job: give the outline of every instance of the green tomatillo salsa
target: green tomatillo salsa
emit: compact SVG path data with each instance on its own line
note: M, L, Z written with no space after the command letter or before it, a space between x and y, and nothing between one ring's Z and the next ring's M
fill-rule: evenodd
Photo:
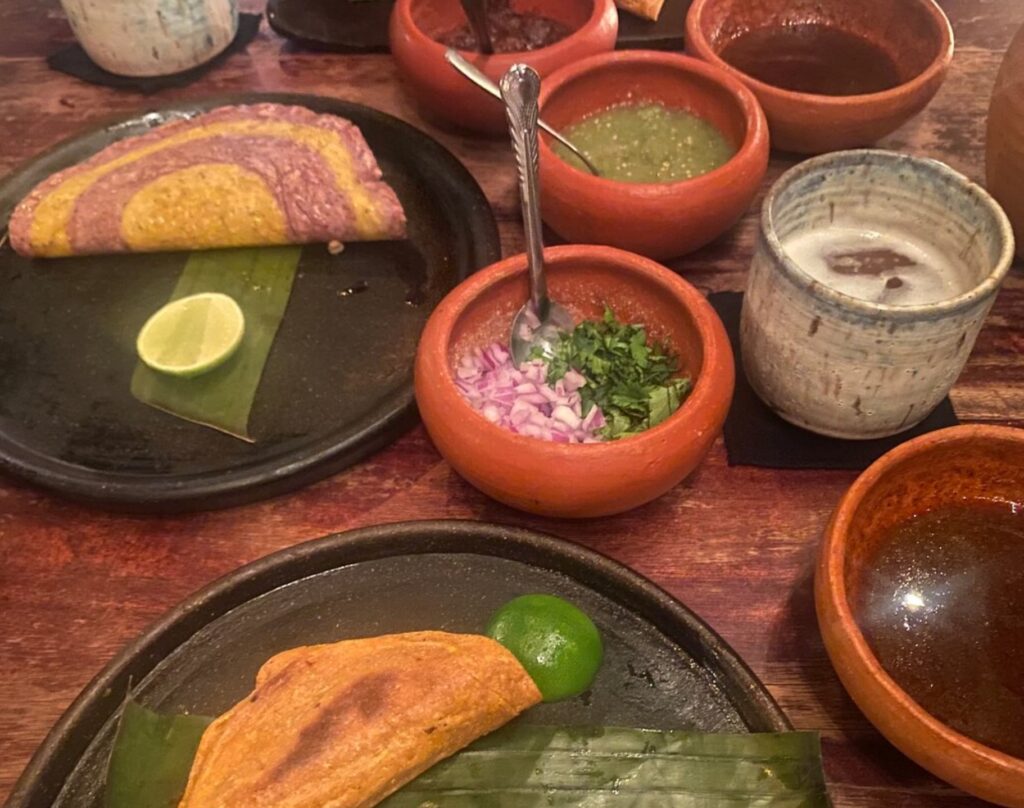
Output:
M671 108L656 102L628 102L588 115L565 129L564 134L591 159L604 177L624 182L645 183L673 182L690 179L708 172L724 164L735 154L735 149L720 130L704 118L683 109ZM559 158L584 171L583 163L563 146L555 144L554 149Z

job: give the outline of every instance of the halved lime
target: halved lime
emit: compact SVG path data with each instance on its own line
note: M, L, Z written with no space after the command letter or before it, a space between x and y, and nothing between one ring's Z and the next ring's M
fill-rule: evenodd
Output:
M491 617L485 633L510 650L534 680L545 702L555 701L579 695L590 687L603 659L603 644L599 631L587 615L571 603L555 596L542 594L532 594L518 597L506 603Z
M245 326L244 316L238 304L229 296L219 293L200 293L170 302L151 316L139 332L136 344L138 355L145 364L157 371L178 376L194 376L208 371L223 363L237 350L243 338Z

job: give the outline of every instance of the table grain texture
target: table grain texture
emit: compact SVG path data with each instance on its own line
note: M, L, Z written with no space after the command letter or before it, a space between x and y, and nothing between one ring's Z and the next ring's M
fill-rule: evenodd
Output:
M230 510L162 518L114 515L72 504L7 478L0 481L0 801L4 800L36 746L80 690L127 642L188 594L247 562L302 541L349 528L411 519L470 518L539 529L599 550L644 574L698 612L736 649L765 683L797 727L821 730L830 791L838 808L959 808L983 804L932 777L904 757L878 734L849 700L829 663L816 626L812 597L812 570L821 535L832 508L856 475L847 472L776 470L728 466L721 440L691 478L657 502L618 517L580 522L531 517L499 505L468 486L440 459L421 426L357 466L293 495ZM3 0L0 4L0 173L108 115L218 92L291 91L334 96L371 105L426 130L450 148L471 170L495 208L505 255L522 251L522 239L512 162L507 143L450 135L422 121L405 95L387 55L348 56L302 52L263 26L255 41L191 86L147 97L95 86L47 69L45 56L73 40L57 0ZM958 44L948 79L929 108L879 145L945 161L974 180L983 180L986 111L995 74L1013 31L1024 22L1024 0L939 0L952 19ZM1024 426L1024 277L1018 264L1007 280L951 398L963 421ZM671 265L705 292L742 289L753 248L758 201L737 228L716 243ZM774 154L764 188L795 160Z

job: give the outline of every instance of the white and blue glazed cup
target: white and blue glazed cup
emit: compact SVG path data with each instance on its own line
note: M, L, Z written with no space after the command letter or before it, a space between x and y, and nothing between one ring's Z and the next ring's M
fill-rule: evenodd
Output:
M837 152L810 159L789 170L775 184L764 201L755 253L750 270L741 319L741 357L750 384L763 401L783 419L817 433L848 439L871 439L897 434L918 424L940 403L960 375L1012 260L1014 245L1009 220L994 199L979 186L939 161L885 151L865 149ZM843 293L811 277L783 250L783 241L802 231L826 227L832 224L898 228L964 260L973 286L961 295L926 305L896 306L862 300Z

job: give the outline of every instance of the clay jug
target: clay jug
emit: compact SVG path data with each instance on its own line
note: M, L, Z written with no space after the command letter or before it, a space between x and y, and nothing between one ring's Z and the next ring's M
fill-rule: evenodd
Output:
M989 112L986 148L986 169L988 189L1006 211L1014 230L1017 256L1024 257L1024 25L1018 31L1005 56L996 81Z

